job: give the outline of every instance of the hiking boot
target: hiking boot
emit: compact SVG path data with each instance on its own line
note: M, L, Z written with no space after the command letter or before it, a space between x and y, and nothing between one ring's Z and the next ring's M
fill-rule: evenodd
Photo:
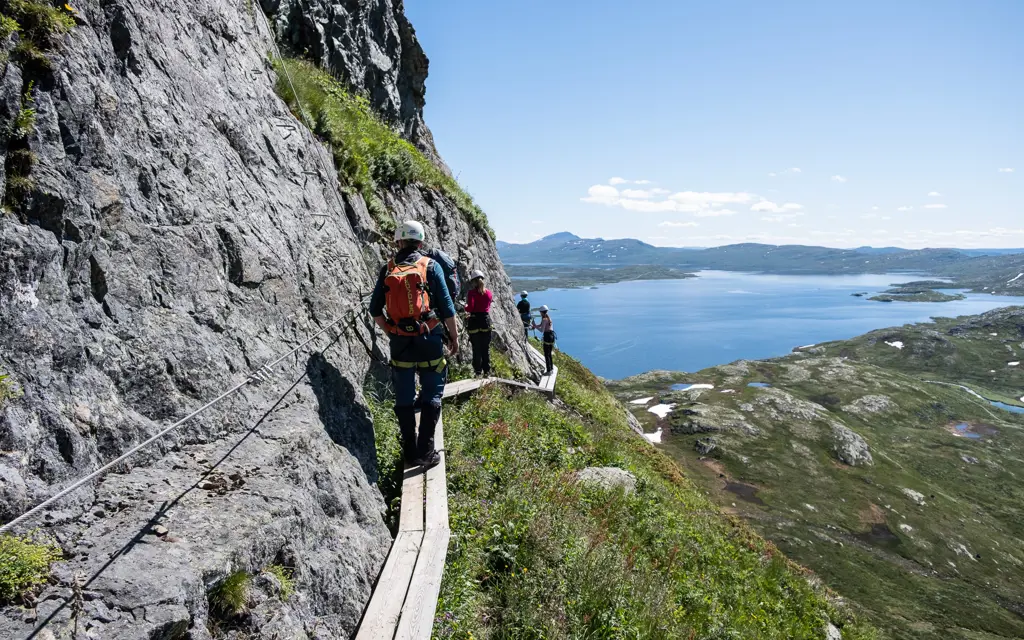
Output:
M433 450L423 456L415 461L416 464L425 468L430 468L435 466L441 462L441 456L439 452L435 450Z

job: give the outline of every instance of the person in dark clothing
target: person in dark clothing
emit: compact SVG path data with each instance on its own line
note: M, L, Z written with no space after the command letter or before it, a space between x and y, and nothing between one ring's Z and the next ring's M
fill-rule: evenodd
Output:
M449 336L448 343L449 355L458 354L458 330L455 320L455 309L446 284L443 270L437 263L419 252L425 236L423 226L417 221L406 221L400 225L395 234L397 253L381 270L369 303L369 311L375 322L389 337L392 371L395 388L395 412L400 428L404 462L408 465L434 466L440 462L440 455L434 448L434 434L441 411L441 405L447 374L447 362L444 352L446 326ZM419 435L417 439L415 414L416 406L421 407ZM421 387L418 400L416 396L417 374Z
M543 344L546 367L546 375L551 375L553 368L553 349L556 339L556 335L553 328L553 322L548 313L549 309L546 305L542 305L539 309L541 316L539 323L533 323L532 328L542 331L543 337Z
M486 289L484 275L480 270L474 270L470 276L470 285L467 295L466 311L470 314L466 324L473 350L473 368L476 376L489 376L491 367L490 362L490 346L492 334L492 327L489 313L493 299L492 291Z
M531 310L531 304L528 299L528 292L524 291L520 293L521 300L517 303L516 307L519 313L524 326L524 332L526 337L528 338L530 329L532 323Z

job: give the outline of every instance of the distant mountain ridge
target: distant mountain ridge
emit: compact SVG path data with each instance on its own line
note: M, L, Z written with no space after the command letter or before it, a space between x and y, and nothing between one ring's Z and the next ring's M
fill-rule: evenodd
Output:
M799 245L774 245L746 243L709 248L689 248L657 247L635 239L582 238L568 232L559 232L527 244L497 243L499 254L506 264L560 264L582 266L659 265L691 270L708 269L794 274L875 273L909 271L956 275L962 267L982 266L992 268L1024 262L1024 250L965 250L946 248L911 250L895 247L844 249Z

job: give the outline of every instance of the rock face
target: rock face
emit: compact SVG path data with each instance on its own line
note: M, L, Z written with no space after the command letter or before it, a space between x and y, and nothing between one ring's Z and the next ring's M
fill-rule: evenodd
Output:
M627 493L635 492L636 482L636 477L628 471L614 467L588 467L576 473L576 479L582 484L608 490L621 488Z
M41 526L62 543L69 559L56 567L58 581L40 593L37 619L14 607L0 608L0 639L69 634L74 576L85 576L86 605L77 619L81 633L98 638L209 638L208 590L235 570L256 574L274 563L294 568L296 594L288 600L261 599L259 609L249 637L346 637L354 628L391 542L379 492L374 433L361 389L368 376L387 375L368 355L387 358L386 339L372 331L362 305L385 251L361 197L341 194L328 152L291 115L273 90L275 79L266 57L272 38L253 4L228 0L165 1L81 0L75 3L78 25L61 43L50 71L30 71L11 61L0 79L0 116L9 120L30 80L34 88L36 124L27 141L36 158L31 192L13 213L0 215L0 373L10 373L25 395L0 406L0 522L7 521L194 410L339 317L344 318L313 343L280 363L270 380L246 387L94 483L76 492L22 530ZM422 148L432 148L421 114L426 62L397 0L335 3L311 0L282 4L274 22L294 48L308 47L356 87L369 90L376 105ZM490 238L474 230L442 195L415 187L379 194L395 217L423 219L430 237L469 268L488 271L495 300L496 341L525 372L530 370L508 280ZM168 530L162 537L150 534L156 524Z
M833 450L838 459L846 464L853 466L864 466L873 464L873 460L867 444L861 436L844 425L836 422L831 425Z

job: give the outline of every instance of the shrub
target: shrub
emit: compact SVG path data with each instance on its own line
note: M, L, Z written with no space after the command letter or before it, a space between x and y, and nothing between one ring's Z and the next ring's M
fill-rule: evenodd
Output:
M30 593L48 580L50 573L50 565L63 557L60 548L49 541L39 542L33 541L32 536L19 536L7 534L0 534L0 603L17 601Z
M20 28L16 20L5 15L0 14L0 39L6 39Z
M295 588L295 583L292 569L281 565L270 565L264 569L264 572L274 576L278 580L281 590L280 596L282 601L286 601L294 594Z
M394 220L375 193L379 188L400 187L415 183L437 190L450 199L473 226L495 238L484 213L454 179L443 172L410 143L379 119L365 97L351 94L332 76L308 62L294 59L277 59L272 62L278 74L277 91L295 115L332 145L335 162L341 182L362 194L383 235L388 239L394 231Z
M248 604L251 585L251 577L245 570L240 570L231 574L212 589L209 595L209 604L211 612L219 618L225 619L237 616L245 612Z
M54 46L59 38L70 31L75 25L73 11L66 5L56 7L48 3L35 0L0 0L0 12L9 20L14 21L23 40L33 41L39 49L46 49Z

